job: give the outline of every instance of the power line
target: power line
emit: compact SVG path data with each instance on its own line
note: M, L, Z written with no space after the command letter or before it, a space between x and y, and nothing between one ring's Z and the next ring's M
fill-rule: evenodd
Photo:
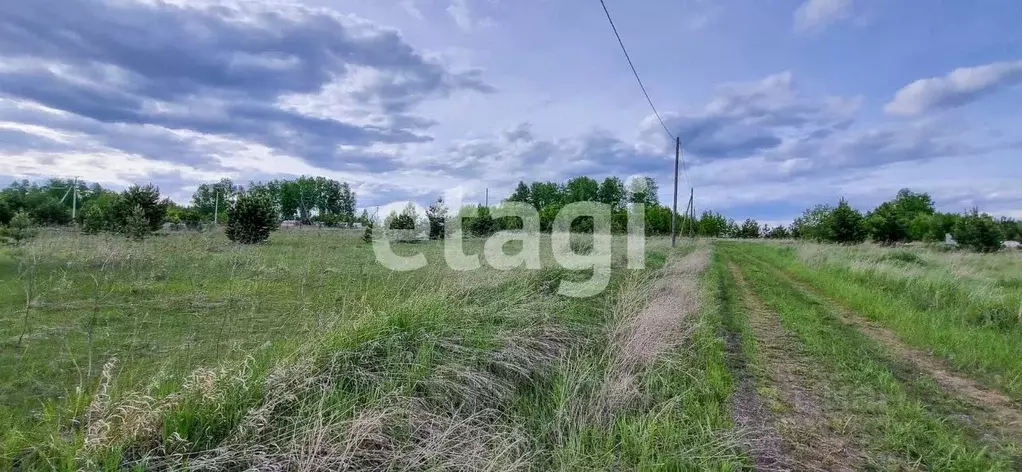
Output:
M599 0L602 6L607 18L628 63L647 101L658 120L667 134L671 137L672 141L677 138L669 130L665 123L659 114L648 93L633 63L606 5L604 0ZM688 185L691 186L687 172L687 165L684 161L684 157L681 155L681 162L684 176Z
M653 103L641 80L619 33L605 4L604 0L600 0L601 4L609 22L629 65L644 95L657 118L667 134L674 140L675 136L671 133L660 116Z

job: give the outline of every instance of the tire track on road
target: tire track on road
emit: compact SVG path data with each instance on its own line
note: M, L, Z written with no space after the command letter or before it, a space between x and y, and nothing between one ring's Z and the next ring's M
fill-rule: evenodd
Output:
M738 267L732 263L729 270L740 290L748 316L750 330L755 342L761 368L768 379L758 386L759 392L751 393L763 403L762 391L776 392L775 405L768 414L775 418L775 431L781 436L786 448L788 470L856 471L867 458L854 440L841 434L830 426L831 420L836 416L814 392L814 387L820 380L811 378L809 364L799 346L797 339L784 328L779 315L767 307L751 288Z
M887 349L890 353L905 361L917 370L931 377L942 390L962 400L970 407L966 413L984 425L995 430L999 436L1009 439L1022 447L1022 407L1010 397L999 390L985 385L974 379L963 376L948 366L944 360L925 351L908 345L894 332L864 317L835 299L828 296L815 287L762 260L753 260L783 279L795 288L834 312L841 320L857 329L866 336Z

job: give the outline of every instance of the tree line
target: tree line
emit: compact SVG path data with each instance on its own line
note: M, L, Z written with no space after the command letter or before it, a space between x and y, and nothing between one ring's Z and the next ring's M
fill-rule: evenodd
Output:
M357 197L347 183L324 178L303 176L296 179L251 183L247 189L225 178L215 183L204 183L196 189L189 205L182 206L161 195L159 188L153 185L133 185L120 192L105 188L97 183L90 184L74 179L51 179L41 184L26 180L14 182L0 192L0 225L11 233L13 225L54 226L78 225L83 232L92 234L106 231L122 233L135 238L142 238L167 224L184 229L197 229L214 221L229 225L240 200L256 201L267 208L258 209L264 224L275 228L283 220L298 220L306 224L317 223L333 226L360 221L355 215ZM244 208L253 208L247 202ZM369 218L364 213L361 219Z
M613 233L627 232L628 204L643 204L645 208L645 229L647 235L659 235L670 234L672 209L660 204L657 197L658 185L654 179L647 177L634 179L627 184L618 177L607 177L601 182L586 176L571 178L566 183L550 182L519 182L515 190L503 201L528 204L534 207L538 213L541 231L549 233L559 212L567 205L578 202L593 202L607 204L611 210L611 226ZM426 219L421 221L414 204L410 204L399 211L393 211L383 219L384 227L390 229L409 230L414 228L417 222L428 225L431 239L443 239L445 224L453 215L440 197L426 211ZM463 227L470 235L487 236L497 231L521 229L523 222L517 217L493 217L491 209L483 205L474 205L460 211L461 215L474 215L461 223ZM592 231L592 219L582 218L572 224L572 231ZM678 215L678 231L688 228L689 232L694 232L696 220Z
M930 195L903 189L892 199L863 214L842 199L835 205L819 204L807 209L789 225L761 225L752 218L739 223L715 211L704 211L698 219L676 214L657 200L658 184L648 177L625 181L612 176L600 181L582 175L563 182L520 182L504 201L531 204L539 214L541 230L549 232L559 211L568 204L585 201L604 203L612 209L611 230L620 233L627 231L628 204L639 203L645 205L645 228L647 235L663 235L671 233L672 216L677 220L678 234L708 237L797 239L841 243L857 243L871 240L885 245L912 241L941 242L950 234L958 244L979 251L999 250L1005 240L1022 240L1022 222L1009 218L996 219L975 209L959 214L938 212ZM0 191L0 235L19 240L32 233L27 227L77 224L86 233L113 231L140 238L168 224L194 229L215 221L230 225L233 213L235 225L247 220L257 227L277 228L282 220L290 220L334 226L359 222L369 227L374 223L365 210L356 218L357 197L348 184L320 177L303 177L250 183L247 189L227 179L198 186L188 206L181 206L162 196L154 185L134 185L120 192L72 179L51 179L42 184L22 180ZM462 223L470 234L485 236L500 230L521 228L520 218L493 218L488 207L479 204L467 213L475 215ZM452 215L441 198L427 208L425 221L431 238L443 238L445 224ZM413 229L419 217L413 204L401 211L391 213L383 222L390 229ZM573 223L573 230L591 230L591 222L584 219Z
M869 240L882 244L891 244L917 241L942 243L949 234L958 244L974 250L987 252L1000 249L1005 240L1022 240L1022 221L1004 217L997 219L976 209L959 214L938 212L930 195L903 189L891 200L864 214L842 199L835 205L820 204L807 209L789 225L763 225L751 218L740 223L719 213L707 210L695 219L673 212L671 208L660 204L657 198L658 186L653 178L634 179L627 185L618 177L608 177L601 182L581 175L564 183L550 182L520 182L505 202L519 202L532 205L538 212L542 231L549 231L556 215L567 204L582 201L601 202L612 208L612 232L626 232L629 202L645 204L645 229L647 235L670 235L672 215L677 219L678 234L704 237L794 239L849 244L860 243ZM476 215L463 223L470 235L485 236L499 230L518 229L522 222L517 218L491 218L489 208L479 205L466 213ZM443 238L443 226L451 215L441 198L426 210L426 219L430 227L430 238ZM414 204L398 212L392 212L384 221L388 228L413 229L417 218ZM580 228L574 224L573 229L586 229L583 220Z

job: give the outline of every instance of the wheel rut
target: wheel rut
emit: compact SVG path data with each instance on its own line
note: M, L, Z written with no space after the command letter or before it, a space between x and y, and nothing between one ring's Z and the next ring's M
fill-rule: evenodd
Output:
M833 426L838 422L836 412L829 408L814 391L821 381L812 372L811 365L801 351L798 340L782 326L779 315L766 306L750 287L739 268L732 263L729 270L741 291L744 307L748 315L750 331L754 338L762 372L759 379L745 378L749 384L760 383L752 386L739 384L739 394L745 388L756 389L750 394L761 407L766 406L766 411L750 411L752 418L767 417L762 422L772 423L772 432L780 436L784 457L769 469L765 467L760 470L805 470L854 471L859 469L867 458L853 439L844 435ZM764 440L769 444L777 439L768 435ZM742 427L742 420L736 409L736 417ZM755 444L749 447L755 455Z
M830 309L844 322L856 328L863 334L887 349L891 354L905 361L915 369L931 377L943 391L964 401L969 407L965 413L985 427L991 429L1003 438L1008 439L1022 447L1022 407L1010 397L997 389L984 385L976 380L964 376L950 368L944 360L925 351L908 345L897 334L875 322L869 320L840 302L825 295L818 289L763 261L756 261L761 265L786 281L793 287Z

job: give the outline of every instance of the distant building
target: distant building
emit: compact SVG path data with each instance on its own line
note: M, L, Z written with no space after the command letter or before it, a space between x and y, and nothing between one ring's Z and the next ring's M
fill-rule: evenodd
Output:
M281 222L281 227L284 228L293 228L302 226L300 221L296 220L286 220Z
M945 244L949 246L957 246L958 244L954 239L950 233L946 233L945 238Z
M1022 242L1010 240L1008 241L1004 241L1003 245L1005 248L1012 249L1017 249L1021 247L1022 247Z
M360 229L363 227L362 223L358 222L355 222L350 224L353 229Z

